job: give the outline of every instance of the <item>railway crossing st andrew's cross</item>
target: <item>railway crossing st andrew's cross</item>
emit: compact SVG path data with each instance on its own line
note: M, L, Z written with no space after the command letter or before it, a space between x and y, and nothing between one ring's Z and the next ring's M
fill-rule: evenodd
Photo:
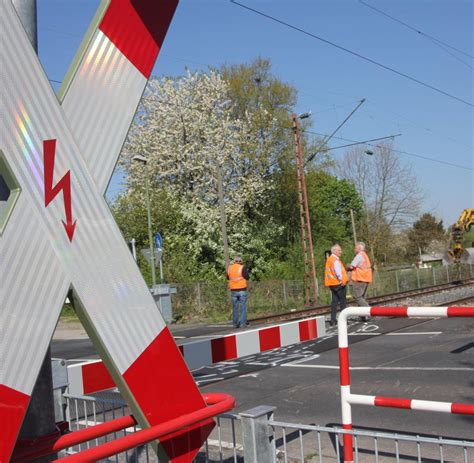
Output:
M10 0L0 0L0 25L2 40L0 60L2 93L0 111L1 117L0 150L21 191L0 238L0 340L0 422L2 426L2 438L0 442L0 463L9 461L39 370L53 334L66 295L71 292L75 307L89 335L141 426L155 425L205 407L205 403L170 333L167 328L115 222L104 199L104 194L131 122L179 0L103 0L63 84L58 97L54 93L29 41ZM161 458L181 463L190 461L214 425L212 420L187 430L187 435L174 435L161 441L157 447Z

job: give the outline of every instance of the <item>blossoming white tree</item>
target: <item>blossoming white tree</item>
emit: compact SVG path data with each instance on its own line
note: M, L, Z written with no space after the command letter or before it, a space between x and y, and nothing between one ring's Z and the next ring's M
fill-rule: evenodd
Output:
M272 140L264 141L251 130L254 117L265 117L265 113L259 107L245 114L244 118L236 118L229 96L227 83L218 72L212 71L208 73L191 73L179 78L152 79L149 83L127 141L120 163L127 175L127 191L120 201L144 201L143 188L144 176L149 175L151 189L165 189L180 213L174 236L167 237L171 246L173 240L185 236L189 258L196 262L223 262L219 212L217 178L220 171L223 180L224 200L231 251L254 257L253 265L258 266L259 259L263 259L269 243L279 231L278 227L267 222L264 232L255 230L255 216L259 214L273 187L268 174L271 169L270 155ZM147 167L132 160L137 153L148 158Z

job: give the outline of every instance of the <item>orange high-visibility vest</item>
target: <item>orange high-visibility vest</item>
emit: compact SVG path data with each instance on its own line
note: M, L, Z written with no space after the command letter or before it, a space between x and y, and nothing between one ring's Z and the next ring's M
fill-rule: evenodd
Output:
M336 256L332 255L326 260L325 273L325 286L336 286L341 284L341 283L335 272L334 265L337 260L340 260ZM342 284L346 285L348 282L348 278L347 273L341 261L341 270L343 278Z
M229 290L242 290L247 288L247 281L242 275L244 266L238 263L234 263L228 267L228 271L227 272L229 280Z
M369 258L366 252L362 251L357 255L361 255L363 259L362 265L353 269L351 276L351 280L355 282L361 282L372 283L372 272L371 263Z

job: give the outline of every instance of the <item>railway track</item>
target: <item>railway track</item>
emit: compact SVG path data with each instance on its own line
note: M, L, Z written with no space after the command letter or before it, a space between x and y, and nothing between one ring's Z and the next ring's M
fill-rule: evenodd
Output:
M452 300L448 301L441 304L437 304L437 306L450 306L465 305L469 304L469 305L474 307L474 296L468 296L466 297L459 298Z
M396 302L409 298L428 295L438 293L449 290L470 286L474 284L474 279L466 279L468 280L452 282L408 291L387 294L382 296L373 297L368 299L371 305L378 305ZM279 321L291 320L310 316L326 314L330 312L330 305L324 305L316 307L278 314L271 315L249 319L253 323L265 323ZM458 304L472 300L474 303L474 296L462 298L440 304L442 306Z

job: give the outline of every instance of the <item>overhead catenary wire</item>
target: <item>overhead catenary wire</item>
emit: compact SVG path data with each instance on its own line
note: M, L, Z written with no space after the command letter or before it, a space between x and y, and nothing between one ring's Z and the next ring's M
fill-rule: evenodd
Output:
M364 103L366 101L364 97L363 99L359 101L357 105L350 113L333 131L333 132L325 137L324 138L316 149L315 153L313 153L313 157L322 149L325 144L327 144L340 129L340 128L344 126L347 122L356 112ZM305 166L309 161L309 159L305 162Z
M351 143L346 144L333 147L322 148L308 156L308 158L304 162L303 168L312 161L317 154L327 153L327 152L344 148L359 145L366 145L370 142L380 141L389 139L393 139L396 137L401 136L401 133L392 135L370 139L362 141L355 141ZM267 167L270 169L278 164L281 160L276 160ZM317 133L302 129L301 132ZM264 178L270 177L271 172L263 177ZM329 136L326 134L319 134L324 135ZM336 138L341 138L339 137L333 137Z
M438 131L421 125L403 115L387 109L372 100L367 99L368 102L378 107L382 110L390 113L405 120L411 124L424 130L429 132L435 136L443 135ZM40 27L39 30L43 30L59 34L61 34L77 38L81 36L60 30L47 27ZM194 64L198 64L204 66L209 66L211 65L193 61L188 60L190 59L170 55L165 53L161 53L161 56L166 56L172 59L184 62L190 62ZM329 90L324 90L327 92L333 94L347 96L357 101L361 100L358 97L337 91ZM344 104L332 105L332 106L320 111L315 112L314 115L325 111L350 105L351 103L346 103ZM472 150L472 146L469 146L445 134L442 136L458 144L466 147ZM305 90L298 89L298 92L316 99L321 99L321 97L308 92ZM53 79L49 79L50 82L60 84L63 82L61 81ZM464 53L461 50L460 53Z
M474 169L470 167L444 161L418 154L392 148L393 151L410 156L446 165L453 167L460 168L466 170L474 171ZM320 136L334 138L339 140L351 142L350 146L359 145L364 143L358 141L341 137L338 137L333 134L325 134L303 129L303 131L309 133ZM58 83L61 84L62 82L57 80L49 79L50 82ZM374 145L368 142L367 141L367 145L376 147L380 147L380 145ZM339 146L331 149L337 149L345 147L346 146ZM325 152L331 150L327 149L321 151ZM377 141L375 139L370 141ZM321 143L322 146L325 143Z
M472 70L474 69L474 67L459 57L454 53L449 50L446 46L442 45L431 39L428 39L431 41L437 46L453 57L455 59L463 64Z
M317 154L321 153L325 153L331 151L363 144L366 145L372 142L385 140L390 139L401 136L401 134L395 134L393 135L387 136L356 142L346 144L333 147L329 147L320 149L311 154L305 161L304 166L305 166L313 160Z
M446 134L441 133L439 130L435 130L429 127L427 127L411 119L404 115L387 108L381 104L377 103L370 99L367 99L367 102L372 105L379 109L380 111L388 113L405 120L410 125L421 129L428 132L433 135L443 139L448 139L453 142L461 146L465 147L469 149L473 149L473 145L468 145Z
M382 111L407 121L407 123L401 122L403 124L419 128L426 131L439 138L447 139L461 146L463 146L469 149L473 149L473 147L462 142L454 138L449 135L425 126L411 119L404 115L389 109L380 103L375 101L371 98L367 98L366 102L372 105ZM331 93L337 95L342 95L354 99L354 101L360 101L360 98L353 95L348 95L348 94L325 89L325 92ZM298 94L303 94L310 98L321 99L320 97L306 91L306 89L302 89L298 86ZM350 105L351 103L346 103L342 105L333 105L332 108L328 108L321 111L312 112L314 115L324 111ZM400 121L394 119L390 119L391 122L399 124Z
M388 18L421 35L433 42L437 44L451 49L472 59L474 59L474 56L441 40L414 27L407 23L389 14L384 11L377 8L362 0L359 0L359 4L360 3L367 7Z
M363 141L355 142L342 145L340 145L333 147L324 148L319 152L323 153L326 152L354 146L364 144L368 144L372 142L385 140L388 139L392 139L396 137L401 136L401 134L397 134L395 135L394 135L383 137L376 138Z
M467 166L459 164L449 162L419 154L398 149L390 148L395 152L409 156L437 163L470 171L474 171L474 168ZM322 133L304 129L304 132L319 136L327 136L327 134ZM340 137L334 136L333 138L344 141L351 142L356 142L356 140ZM383 147L380 145L369 143L365 143L369 146L379 148Z
M323 145L330 141L333 137L340 129L340 128L346 124L346 123L362 105L363 104L364 104L366 100L364 97L363 99L359 101L357 105L343 121L336 127L331 134L324 138L322 142L321 141L321 145Z
M469 106L474 107L473 103L466 100L423 81L419 80L419 79L373 59L363 55L360 53L349 49L294 25L263 12L238 2L235 0L230 0L231 3L254 13L278 23L312 38L320 41L372 64L425 87L445 96Z

